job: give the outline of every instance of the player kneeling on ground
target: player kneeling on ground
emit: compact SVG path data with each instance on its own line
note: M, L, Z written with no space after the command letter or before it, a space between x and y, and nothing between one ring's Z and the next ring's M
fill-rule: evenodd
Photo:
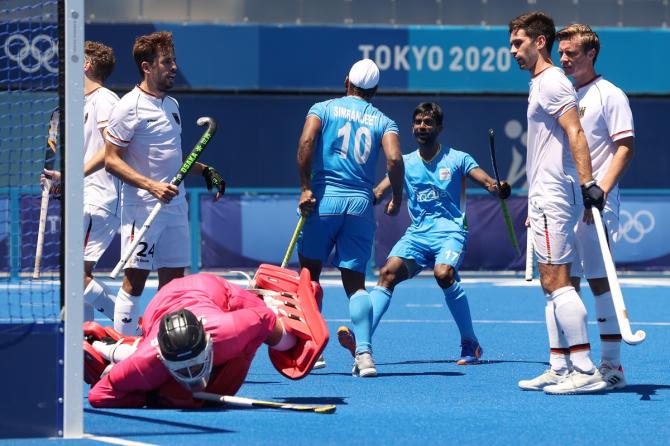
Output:
M113 329L90 322L84 325L86 340L84 344L85 380L92 385L87 398L93 407L143 407L190 408L204 406L206 402L194 398L193 392L204 391L225 395L234 395L243 383L255 354L262 343L270 345L272 363L285 376L298 380L306 375L327 344L328 338L327 328L314 299L315 290L310 281L309 273L304 270L296 293L277 293L273 296L265 296L266 303L250 290L245 290L217 276L206 274L197 274L174 280L160 290L148 305L141 323L142 337L124 338Z

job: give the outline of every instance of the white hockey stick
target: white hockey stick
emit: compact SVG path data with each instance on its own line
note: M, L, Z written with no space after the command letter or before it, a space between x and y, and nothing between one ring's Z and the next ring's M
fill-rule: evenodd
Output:
M259 400L241 397L221 395L205 392L196 392L192 395L198 399L226 404L231 406L267 408L282 409L295 411L310 412L325 414L330 414L336 411L336 405L315 405L301 404L283 403Z
M197 119L197 125L202 126L207 125L208 127L192 151L188 156L170 183L177 186L181 183L212 137L216 130L217 124L211 117L202 117ZM154 207L141 228L134 236L133 240L125 253L124 252L119 261L110 275L111 278L116 278L131 256L132 255L163 206L163 202L158 202Z
M622 338L628 345L636 345L644 341L646 337L646 333L640 329L633 335L630 325L627 312L610 250L600 212L597 208L593 207L592 212L599 242L606 270L611 293Z
M532 281L534 274L534 252L532 232L529 226L527 229L526 259L525 266L525 281Z
M35 260L33 274L33 279L39 279L41 272L41 265L48 208L52 183L51 177L46 176L42 186L42 191L40 213L38 227L38 236L36 246ZM52 112L51 117L50 116L47 144L45 151L45 156L44 169L49 170L53 170L56 156L56 151L58 142L60 111L57 109Z

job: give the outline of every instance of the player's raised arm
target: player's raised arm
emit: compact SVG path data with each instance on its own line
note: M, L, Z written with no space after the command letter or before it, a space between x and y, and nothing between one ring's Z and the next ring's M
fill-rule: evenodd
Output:
M477 167L469 171L468 176L484 188L490 193L495 195L502 199L507 199L511 194L511 186L505 181L501 181L500 189L498 188L496 180L488 175L482 168Z

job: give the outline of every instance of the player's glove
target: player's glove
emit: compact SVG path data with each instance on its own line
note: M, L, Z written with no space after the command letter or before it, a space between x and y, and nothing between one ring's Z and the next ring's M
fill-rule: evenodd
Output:
M510 197L512 189L510 184L504 181L500 184L500 188L496 186L497 193L499 198L504 200Z
M225 193L226 186L225 182L220 174L212 167L208 166L203 171L203 176L206 182L207 190L211 191L213 187L216 187L218 192L222 195Z
M605 195L603 190L597 185L595 181L591 181L581 186L583 201L585 208L589 209L594 206L600 210L604 209L605 199Z

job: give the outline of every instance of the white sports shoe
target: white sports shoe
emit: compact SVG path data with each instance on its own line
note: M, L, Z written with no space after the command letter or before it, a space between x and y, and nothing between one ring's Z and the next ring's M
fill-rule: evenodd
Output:
M363 352L355 356L354 366L352 371L352 375L362 377L376 377L377 375L376 367L373 358L369 352Z
M523 390L538 391L543 390L545 386L556 384L560 382L566 375L562 375L556 372L552 369L548 369L542 374L535 378L528 380L522 380L518 382L518 386Z
M607 385L598 369L594 369L596 370L591 374L584 373L576 370L567 375L557 384L547 386L543 389L546 394L556 395L575 394L586 394L599 392L606 389Z
M615 390L624 388L627 384L622 367L614 367L609 363L607 361L603 361L600 366L599 370L601 374L603 379L607 384L607 390Z
M319 357L314 364L314 365L312 368L313 370L318 369L322 369L326 367L326 362L324 358L323 354L319 356Z

